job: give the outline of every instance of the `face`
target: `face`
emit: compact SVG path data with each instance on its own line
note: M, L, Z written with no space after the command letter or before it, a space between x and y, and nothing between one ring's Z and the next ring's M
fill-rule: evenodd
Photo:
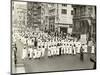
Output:
M24 45L24 49L26 49L26 47Z

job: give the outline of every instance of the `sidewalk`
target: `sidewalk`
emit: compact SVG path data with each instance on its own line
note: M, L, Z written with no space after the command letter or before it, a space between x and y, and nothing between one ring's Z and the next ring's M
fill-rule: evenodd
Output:
M18 64L16 67L16 73L25 73L25 69L23 64Z

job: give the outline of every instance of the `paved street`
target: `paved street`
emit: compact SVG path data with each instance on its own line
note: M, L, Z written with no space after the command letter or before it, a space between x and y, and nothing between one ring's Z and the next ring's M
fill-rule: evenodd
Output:
M25 72L39 72L48 71L52 71L67 70L82 69L89 69L93 68L93 64L94 63L90 62L89 57L86 53L84 56L84 61L81 61L80 59L80 55L78 54L73 56L71 55L67 55L55 56L51 58L46 57L41 59L30 59L32 60L27 59L23 60L19 57L21 57L21 53L23 53L21 51L23 47L23 44L19 41L17 41L18 52L17 53L17 63L23 63L24 64Z

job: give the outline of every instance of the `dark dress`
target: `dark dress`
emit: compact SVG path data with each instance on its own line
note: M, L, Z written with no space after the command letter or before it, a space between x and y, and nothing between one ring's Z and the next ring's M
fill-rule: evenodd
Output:
M84 56L83 49L81 46L80 51L80 60L83 61L84 60Z

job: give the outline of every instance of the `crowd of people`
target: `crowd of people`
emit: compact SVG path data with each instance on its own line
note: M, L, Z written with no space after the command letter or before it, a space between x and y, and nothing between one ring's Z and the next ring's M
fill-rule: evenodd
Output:
M85 43L84 44L80 42L77 38L65 35L67 36L63 38L64 37L59 37L54 35L50 35L47 33L40 31L42 32L29 32L26 34L25 32L19 33L17 33L13 35L13 39L14 41L19 40L24 44L24 47L22 51L22 59L28 58L30 59L34 58L34 59L38 58L42 58L46 56L50 57L62 55L74 55L79 54L88 53L88 45L89 44ZM95 53L95 46L93 45L91 45L91 49L90 53Z

